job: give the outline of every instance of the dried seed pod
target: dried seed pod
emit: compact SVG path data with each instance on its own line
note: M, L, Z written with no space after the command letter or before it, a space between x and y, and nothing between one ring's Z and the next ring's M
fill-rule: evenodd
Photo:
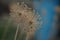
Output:
M25 4L24 5L24 1L23 4L22 2L20 6L19 3L11 5L10 8L11 12L10 15L11 19L15 22L13 23L16 23L17 26L19 23L20 27L20 30L26 33L27 35L26 39L28 36L35 34L34 33L37 29L38 28L39 28L38 24L39 25L41 21L38 21L38 18L40 20L41 19L40 15L36 14L35 14L34 10L30 10L32 9L30 8Z

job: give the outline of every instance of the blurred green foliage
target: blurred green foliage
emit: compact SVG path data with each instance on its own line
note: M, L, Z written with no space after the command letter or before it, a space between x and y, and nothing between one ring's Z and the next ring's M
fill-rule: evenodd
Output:
M12 21L8 21L11 20L9 18L5 19L4 18L0 18L0 40L14 40L15 32L16 34L16 28L17 30L16 26L13 25ZM17 40L25 40L25 36L27 35L23 35L23 32L22 34L18 33Z

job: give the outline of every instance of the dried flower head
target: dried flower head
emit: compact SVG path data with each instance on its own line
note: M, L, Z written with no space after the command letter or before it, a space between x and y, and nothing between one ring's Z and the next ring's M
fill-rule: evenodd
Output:
M17 3L14 3L14 4L10 6L10 12L11 10L10 16L13 21L15 22L13 23L19 24L20 28L23 32L29 33L33 34L31 33L34 33L39 26L37 25L40 25L40 21L37 20L40 20L41 17L39 16L41 15L35 14L34 10L33 10L30 8L25 4L24 3L23 1L21 4Z

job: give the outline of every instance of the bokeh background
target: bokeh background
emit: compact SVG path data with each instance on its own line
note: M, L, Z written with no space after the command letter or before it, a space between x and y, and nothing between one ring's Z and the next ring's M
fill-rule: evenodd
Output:
M13 2L26 2L24 3L28 5L28 7L30 7L40 14L42 18L43 23L41 27L43 28L40 28L40 29L36 31L34 40L60 40L60 35L59 37L60 33L60 30L59 32L60 28L60 24L58 20L60 20L60 10L59 12L60 8L59 10L60 6L59 8L58 5L58 3L59 5L58 0L0 0L0 40L13 40L16 29L17 28L12 27L15 26L11 23L13 22L8 22L9 18L9 12L10 12L9 8L9 4ZM55 7L56 9L58 6L58 9L57 10L59 11L56 11ZM20 40L23 40L23 36L22 39ZM59 29L58 30L58 28L59 28Z

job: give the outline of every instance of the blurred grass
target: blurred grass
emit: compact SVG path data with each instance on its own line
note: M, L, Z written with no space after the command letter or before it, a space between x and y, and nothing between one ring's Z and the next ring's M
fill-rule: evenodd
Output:
M7 17L6 19L1 17L0 20L0 40L14 40L14 38L16 31L17 27L13 25L12 21ZM20 28L17 36L17 40L25 40L26 35L24 34L26 33L20 33Z
M5 19L1 18L0 21L0 40L13 40L16 29L16 28L13 27L12 23L11 21L9 25L8 23L8 19Z

